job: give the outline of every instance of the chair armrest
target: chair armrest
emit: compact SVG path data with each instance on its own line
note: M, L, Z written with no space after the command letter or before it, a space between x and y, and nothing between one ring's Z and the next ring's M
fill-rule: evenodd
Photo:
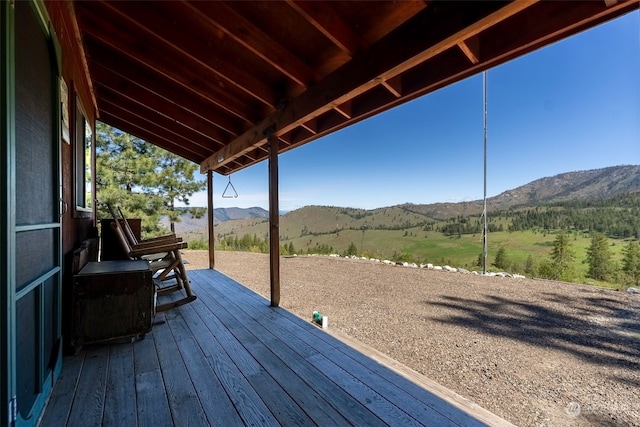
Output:
M140 247L133 248L131 252L129 256L138 257L145 255L160 253L165 252L170 252L187 248L188 246L186 242L177 242L168 244Z

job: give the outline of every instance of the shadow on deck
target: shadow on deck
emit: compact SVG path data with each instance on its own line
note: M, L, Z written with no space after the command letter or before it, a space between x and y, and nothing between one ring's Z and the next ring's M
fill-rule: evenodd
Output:
M185 425L205 426L258 425L368 425L435 425L440 426L511 425L505 421L437 384L429 387L429 380L412 381L397 373L408 369L390 369L379 354L369 356L282 308L270 308L267 300L213 269L189 271L193 291L199 297L195 302L158 315L152 333L133 343L88 346L77 355L65 358L63 370L43 417L42 426L96 426L103 425L162 426Z

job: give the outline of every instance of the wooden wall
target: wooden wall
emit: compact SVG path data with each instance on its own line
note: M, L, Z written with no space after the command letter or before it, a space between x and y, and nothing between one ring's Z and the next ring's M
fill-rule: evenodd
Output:
M69 336L71 316L70 317L71 292L73 276L72 267L74 250L79 247L84 240L96 236L96 217L95 206L92 213L82 212L75 212L75 186L74 180L75 158L75 145L80 139L76 137L76 102L79 102L91 126L95 131L96 109L95 102L90 81L87 74L86 62L79 44L80 34L75 20L72 2L62 1L45 1L53 31L59 43L62 67L62 76L67 86L68 100L69 133L70 139L69 143L61 141L62 191L63 208L62 225L63 273L63 300L62 309L63 335ZM92 170L95 178L95 163ZM94 186L92 194L96 195Z

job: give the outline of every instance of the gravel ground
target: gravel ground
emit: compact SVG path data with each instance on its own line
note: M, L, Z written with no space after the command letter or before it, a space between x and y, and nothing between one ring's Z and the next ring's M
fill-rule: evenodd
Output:
M640 296L583 285L546 281L489 277L386 265L369 261L319 256L281 258L281 306L308 320L315 309L329 317L329 326L362 341L513 423L523 426L640 426ZM215 256L217 269L264 296L269 297L268 255L218 251ZM189 268L206 268L209 260L205 251L184 251Z

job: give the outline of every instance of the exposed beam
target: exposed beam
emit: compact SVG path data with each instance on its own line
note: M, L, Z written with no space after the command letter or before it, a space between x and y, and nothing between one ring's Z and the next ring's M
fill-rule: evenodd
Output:
M344 22L338 16L325 1L305 1L287 0L287 3L335 45L352 57L361 49L361 42L357 34Z
M200 156L192 151L187 147L182 146L170 140L168 140L163 136L157 134L152 130L146 129L119 117L111 114L107 112L103 112L100 118L101 121L118 129L127 129L127 133L128 133L153 144L164 148L176 154L194 162L198 162Z
M388 80L437 55L457 45L459 41L473 37L491 26L532 6L537 0L521 0L504 5L497 2L498 9L491 13L487 13L485 3L472 3L466 20L451 20L457 18L455 9L460 6L453 3L441 3L438 8L428 8L415 16L405 24L342 67L293 100L289 104L246 132L230 144L201 163L201 171L213 170L241 155L255 145L264 145L267 130L274 129L279 134L284 133L376 86L382 81ZM440 14L442 20L437 19Z
M278 138L274 133L268 137L269 151L269 222L270 286L270 305L278 308L280 299L280 254L279 231L279 200L278 193L279 189L278 176L278 164L279 142Z
M140 118L141 121L149 125L166 131L167 135L172 134L179 138L183 139L200 148L204 152L213 152L219 147L223 146L223 144L197 132L181 123L162 115L157 112L137 103L131 101L121 95L99 85L98 90L100 102L100 110L114 113L116 111L126 111Z
M465 41L460 41L458 44L459 47L465 55L470 60L472 64L476 64L480 62L479 46L479 42L478 37L473 37Z
M395 78L382 81L381 84L391 93L397 98L400 98L402 95L402 84L401 86L402 81L400 76L393 77Z
M298 85L304 87L297 90L300 92L319 77L317 73L309 66L279 44L272 40L270 36L262 32L241 15L221 2L195 2L185 1L183 4L194 12L194 19L202 21L204 28L214 26L268 64L292 80Z
M353 117L352 110L352 100L347 100L347 101L339 105L334 105L334 110L341 114L343 116L347 119L351 119Z
M197 64L193 64L186 58L181 59L173 55L165 55L162 49L158 46L149 45L122 28L118 26L117 22L113 23L95 16L93 13L82 12L84 25L82 29L85 33L85 39L91 38L115 51L144 66L149 70L148 79L160 74L180 85L185 89L192 92L197 92L206 99L218 100L218 105L226 107L227 111L241 118L260 116L267 111L274 111L264 106L256 111L257 106L244 95L230 91L216 76ZM94 60L103 62L103 56L94 58L90 57L90 63Z
M226 108L199 93L160 74L151 75L151 71L145 66L125 56L120 55L111 49L98 43L92 42L87 42L88 51L97 58L91 63L92 75L94 79L101 83L106 84L128 85L127 90L133 96L142 99L148 98L147 93L149 93L179 106L184 110L195 115L206 123L211 123L227 133L232 137L239 135L249 127L250 123L236 114L232 113ZM238 105L234 108L238 110L243 107Z
M216 76L219 85L227 88L232 87L268 107L271 108L283 97L249 70L234 66L234 62L226 60L224 52L220 52L215 44L208 44L203 41L205 34L184 30L190 24L177 22L178 17L171 13L173 9L166 9L174 4L167 2L160 2L151 7L145 3L123 1L121 2L101 2L102 6L109 9L109 13L114 14L113 21L117 27L129 27L133 29L132 33L148 35L138 42L153 46L155 51L168 52L159 59L165 59L171 56L182 57L183 66L193 66L197 64L203 70L208 70L203 76Z
M83 72L83 83L88 89L94 108L97 108L97 102L89 68L85 50L84 49L82 36L78 24L73 2L65 2L63 6L67 8L68 18L71 23L74 42L74 50L76 50L76 54L79 59Z

